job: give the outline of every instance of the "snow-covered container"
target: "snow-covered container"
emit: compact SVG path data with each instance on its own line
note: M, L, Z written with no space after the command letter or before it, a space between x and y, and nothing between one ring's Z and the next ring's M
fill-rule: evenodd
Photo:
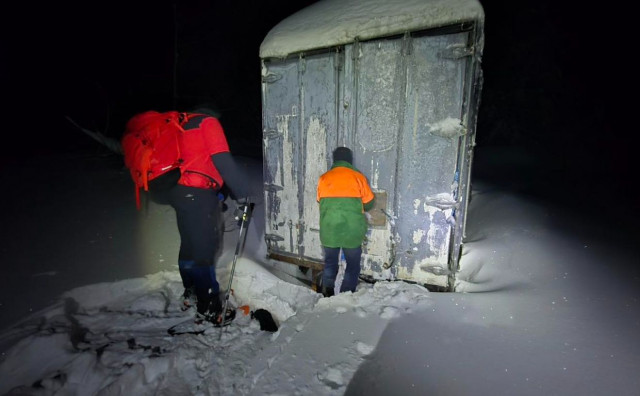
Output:
M315 199L318 177L330 168L333 148L343 145L353 149L355 166L368 177L378 205L371 211L370 226L363 248L362 275L374 279L399 279L423 284L433 290L452 290L461 252L470 187L470 172L481 83L484 11L480 3L475 0L326 0L314 4L283 20L268 33L261 45L265 216L265 237L269 258L312 269L314 278L321 271L323 258L319 235L319 206Z

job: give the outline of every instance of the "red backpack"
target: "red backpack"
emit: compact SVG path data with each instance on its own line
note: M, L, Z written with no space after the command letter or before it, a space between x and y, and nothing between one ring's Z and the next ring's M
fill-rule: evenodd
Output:
M175 111L165 112L147 111L131 118L128 122L121 142L124 155L124 162L130 173L135 185L137 209L140 209L140 189L155 191L169 188L177 183L181 175L180 170L181 159L180 148L180 134L184 132L183 126L187 120L187 114Z

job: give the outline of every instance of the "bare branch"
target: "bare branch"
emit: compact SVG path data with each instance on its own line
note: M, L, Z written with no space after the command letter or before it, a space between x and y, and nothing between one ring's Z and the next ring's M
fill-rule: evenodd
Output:
M122 155L123 153L121 145L119 141L115 139L104 136L101 132L95 132L82 127L73 120L68 116L66 116L66 119L79 129L88 135L114 152Z

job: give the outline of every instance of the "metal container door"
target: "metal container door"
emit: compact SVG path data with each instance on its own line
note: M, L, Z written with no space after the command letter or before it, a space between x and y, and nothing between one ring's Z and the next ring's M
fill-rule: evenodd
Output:
M331 151L337 140L337 124L336 55L330 52L323 52L311 56L288 60L263 62L263 71L264 167L266 214L265 236L269 252L286 256L287 260L296 263L322 263L323 257L319 234L319 208L316 198L317 180L331 165Z

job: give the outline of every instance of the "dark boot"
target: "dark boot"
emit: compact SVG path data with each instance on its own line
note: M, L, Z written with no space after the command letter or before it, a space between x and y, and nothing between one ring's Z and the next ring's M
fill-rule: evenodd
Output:
M211 303L211 295L207 294L200 293L197 297L197 313L201 315L206 315L208 314Z
M223 309L222 302L219 295L217 294L212 294L210 300L209 308L209 312L219 314L222 310Z
M220 295L215 294L211 294L209 299L209 303L208 308L202 316L204 317L204 320L211 322L215 327L219 327L228 325L235 318L236 312L234 308L230 307L227 308L227 312L223 314L223 303Z
M334 296L334 288L332 287L324 287L323 289L323 293L322 293L324 297L329 297Z
M185 288L184 292L182 296L182 301L183 303L180 310L185 311L191 308L196 307L197 303L197 298L195 292L195 288L193 287L188 287L190 288Z

